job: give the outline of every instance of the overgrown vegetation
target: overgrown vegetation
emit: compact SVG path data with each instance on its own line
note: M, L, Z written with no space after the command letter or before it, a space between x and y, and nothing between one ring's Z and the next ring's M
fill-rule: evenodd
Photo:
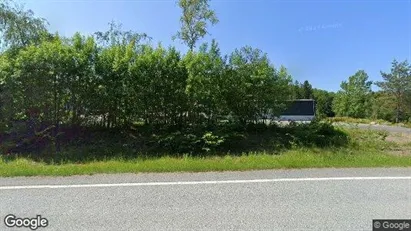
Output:
M312 148L295 148L284 150L276 155L270 152L244 152L237 155L221 155L197 156L187 154L179 157L168 155L162 157L136 156L132 158L116 157L101 159L92 159L79 163L67 161L48 163L41 161L34 161L28 157L13 156L0 158L0 176L36 176L40 175L65 176L83 174L112 173L170 172L176 172L187 171L191 172L249 170L264 169L302 168L349 167L411 167L411 155L393 155L389 154L390 149L395 150L401 145L386 141L387 133L365 130L340 128L342 132L349 137L348 144L342 147ZM407 142L401 146L410 147L411 142Z
M247 46L236 50L224 58L220 53L217 42L213 41L211 45L203 44L198 51L192 50L183 55L173 47L151 46L147 35L129 31L121 31L121 25L111 24L108 32L98 32L93 36L83 36L78 33L70 38L63 38L57 34L52 36L40 37L29 34L23 34L27 40L36 42L16 45L12 43L0 56L1 84L1 136L3 153L35 153L40 150L58 156L68 150L65 140L77 140L82 139L78 134L68 135L80 131L91 133L97 129L103 134L119 133L128 135L130 129L143 129L145 133L135 133L143 138L134 142L143 142L146 149L155 151L190 152L211 151L228 142L233 136L227 126L235 127L234 132L243 132L249 124L253 124L267 114L277 115L285 108L291 79L284 67L276 69L265 54L261 50ZM5 41L13 40L19 36L18 18L22 12L11 10L7 13L17 15L4 21L4 31L17 34L4 37ZM187 26L199 30L198 35L186 35L180 39L190 39L189 46L195 46L190 40L204 36L204 26L201 20L196 24ZM207 8L205 1L183 1L179 6L195 9L197 4ZM203 9L189 13L210 19L210 10ZM132 128L134 123L144 123L143 127ZM30 14L30 18L37 23L42 22ZM110 145L116 141L104 140ZM93 140L89 140L88 146L92 146ZM221 121L228 121L223 127Z
M312 98L317 101L316 110L318 118L336 116L381 119L399 122L409 120L411 115L411 68L406 61L400 63L394 60L391 73L382 73L385 82L378 83L382 90L378 92L371 92L371 84L365 71L359 71L341 84L342 90L336 93L313 88L309 82L295 82L284 66L273 64L262 50L248 46L241 47L228 54L221 54L217 40L197 46L200 39L208 33L207 26L217 23L218 19L206 0L180 0L178 6L182 9L181 28L176 37L189 47L189 51L184 55L175 48L151 44L151 37L144 33L122 30L121 24L111 23L108 31L87 35L77 33L69 38L48 32L46 20L37 17L30 11L8 0L1 0L0 5L0 29L2 49L0 53L0 149L3 160L11 160L17 156L46 163L85 163L115 158L129 159L142 158L179 158L187 154L196 161L207 156L238 156L244 153L261 153L280 154L302 149L310 150L340 148L338 152L346 152L353 144L348 134L328 123L294 124L285 127L260 122L270 116L278 116L287 108L289 99ZM389 102L394 102L395 107L382 105Z
M343 147L348 146L349 138L347 134L328 123L315 123L308 124L293 124L286 126L259 124L250 124L244 127L234 123L210 127L192 126L177 130L173 126L155 125L134 125L129 128L115 128L109 129L101 128L79 127L75 130L71 127L61 127L60 151L55 153L53 148L49 148L41 142L34 142L11 149L14 153L20 153L20 156L25 156L37 161L54 162L73 162L80 163L92 160L101 160L109 158L120 158L131 159L137 157L160 157L165 155L179 157L186 155L201 157L217 155L240 155L245 152L265 152L275 154L279 154L286 150L297 148L320 148Z

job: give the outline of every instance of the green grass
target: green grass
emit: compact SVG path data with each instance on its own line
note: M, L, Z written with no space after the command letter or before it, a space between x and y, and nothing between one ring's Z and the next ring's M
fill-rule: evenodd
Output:
M14 158L0 157L0 176L8 177L15 176L56 176L85 175L103 173L131 173L154 172L194 172L217 171L237 171L271 169L310 168L323 168L330 167L334 168L351 167L411 167L411 156L397 156L388 154L387 150L391 148L398 147L398 144L391 143L384 140L388 133L367 130L353 129L343 129L349 134L350 142L348 146L336 148L294 148L287 150L275 155L271 153L265 152L244 153L243 155L230 155L220 156L198 157L185 155L184 157L175 157L167 156L155 158L141 158L129 159L113 158L103 161L90 161L82 163L65 162L63 163L47 163L39 161L34 161L28 158L18 157ZM410 145L411 142L403 146Z
M191 157L178 158L170 157L164 157L156 159L115 160L91 162L84 164L49 164L34 162L27 159L19 158L10 162L0 161L0 176L58 176L81 175L104 173L131 173L154 172L193 172L216 171L237 171L250 170L273 169L304 168L321 168L332 167L336 168L345 167L406 167L411 166L411 156L391 156L386 154L370 152L347 150L312 150L294 150L288 151L280 155L272 155L265 153L252 154L234 157L228 155L224 157L209 157L205 158Z

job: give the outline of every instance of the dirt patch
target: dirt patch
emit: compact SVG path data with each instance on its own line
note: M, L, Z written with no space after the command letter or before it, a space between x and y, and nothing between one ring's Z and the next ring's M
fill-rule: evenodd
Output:
M392 149L387 152L390 154L398 156L411 156L411 134L407 133L389 133L385 140L396 144L396 147L390 148Z
M397 149L388 151L389 154L399 156L411 156L411 149L401 148L402 149Z
M389 133L385 140L389 142L391 142L402 145L411 144L411 134L403 133Z

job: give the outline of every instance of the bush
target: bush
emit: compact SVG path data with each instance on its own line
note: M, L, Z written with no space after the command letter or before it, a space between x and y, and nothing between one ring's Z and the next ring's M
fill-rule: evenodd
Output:
M54 156L42 155L55 161L70 160L75 162L93 159L99 160L111 157L131 158L141 155L152 157L167 155L180 156L186 154L195 155L238 154L249 152L264 151L275 154L294 147L340 147L348 144L349 139L347 134L337 129L329 123L313 122L309 124L292 123L284 128L277 125L251 124L244 126L232 123L227 123L216 126L169 126L139 125L129 128L116 129L98 128L73 128L65 127L61 128L62 134L59 139L61 144L61 151ZM21 153L31 155L33 150L25 149L20 149ZM48 147L44 146L42 150L48 152Z

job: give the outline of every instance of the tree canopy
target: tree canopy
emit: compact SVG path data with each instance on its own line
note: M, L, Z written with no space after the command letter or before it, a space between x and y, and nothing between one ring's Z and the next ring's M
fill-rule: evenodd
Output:
M14 2L10 0L0 0L0 35L2 35L0 40L0 44L3 49L10 47L20 47L29 45L33 43L38 43L42 37L46 37L49 36L47 29L48 23L45 19L41 18L35 16L33 11L29 10L25 10L23 5Z
M349 77L348 81L343 81L340 86L341 86L341 90L337 93L334 99L334 109L337 115L341 116L345 116L357 118L363 118L367 117L370 113L370 109L371 105L370 103L372 81L368 81L368 77L367 73L363 70L358 70L354 75Z
M210 8L209 4L210 0L179 0L178 4L182 11L182 14L180 18L181 28L174 37L179 39L188 46L190 50L194 49L198 40L202 38L208 34L208 28L209 24L213 25L218 23L218 19L214 11Z
M407 60L400 62L393 60L392 64L391 73L386 73L381 71L381 75L384 80L375 84L383 90L393 96L393 101L395 105L396 117L397 122L404 119L405 115L410 110L411 106L409 99L411 90L411 66Z

